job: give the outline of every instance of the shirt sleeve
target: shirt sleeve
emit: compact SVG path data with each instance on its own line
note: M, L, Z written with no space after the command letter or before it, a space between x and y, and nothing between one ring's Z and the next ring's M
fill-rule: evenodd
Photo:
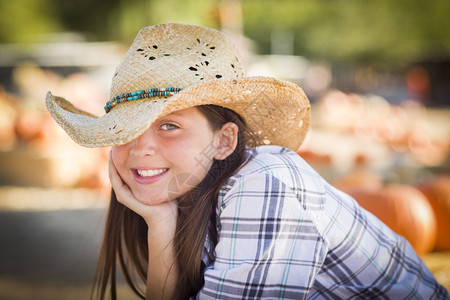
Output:
M219 222L218 226L219 240L215 248L216 259L205 271L204 277L205 281L204 286L197 296L198 299L305 299L322 264L327 252L327 246L307 212L302 206L296 194L284 183L272 175L263 173L255 173L235 178L235 182L225 195L219 205Z

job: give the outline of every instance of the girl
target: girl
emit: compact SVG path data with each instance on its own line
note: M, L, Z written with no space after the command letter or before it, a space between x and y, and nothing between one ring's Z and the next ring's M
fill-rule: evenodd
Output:
M99 299L116 298L116 269L118 263L125 279L136 294L147 299L321 299L359 298L366 299L444 299L449 297L407 242L362 208L350 197L328 185L295 151L301 144L309 127L310 105L302 90L294 84L265 77L245 77L237 49L224 34L211 29L181 24L164 24L141 29L116 71L112 81L111 98L105 105L106 114L98 118L74 107L66 100L48 93L46 100L48 109L55 119L78 144L88 147L112 146L110 161L111 199L103 244L100 254L96 283ZM145 291L140 290L139 281L146 283Z

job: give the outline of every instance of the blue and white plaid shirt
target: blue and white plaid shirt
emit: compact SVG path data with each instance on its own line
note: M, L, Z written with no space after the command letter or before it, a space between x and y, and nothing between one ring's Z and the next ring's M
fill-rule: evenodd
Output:
M379 220L359 206L354 199L332 187L299 156L295 152L276 146L261 146L256 149L248 163L227 181L221 190L218 200L218 225L219 240L215 248L215 260L210 262L205 254L203 258L207 265L204 275L205 283L196 299L450 299L449 294L436 280L405 239L395 234ZM212 247L207 243L205 247Z

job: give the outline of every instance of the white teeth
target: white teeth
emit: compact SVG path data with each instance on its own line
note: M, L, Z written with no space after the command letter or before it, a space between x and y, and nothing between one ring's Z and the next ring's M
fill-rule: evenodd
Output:
M156 169L154 170L137 170L137 172L140 176L145 177L149 177L158 175L165 172L168 169Z

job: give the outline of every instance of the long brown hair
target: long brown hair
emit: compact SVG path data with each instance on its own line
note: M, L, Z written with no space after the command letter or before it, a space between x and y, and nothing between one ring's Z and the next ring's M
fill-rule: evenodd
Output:
M218 193L229 177L244 163L246 146L252 147L256 144L254 137L242 118L232 110L214 105L196 106L207 119L212 130L218 130L227 122L234 122L239 128L237 146L234 152L224 160L214 160L213 164L204 180L190 191L181 197L174 244L176 251L179 273L176 294L176 299L186 299L198 292L204 284L203 274L205 267L202 258L206 235L214 246L217 242L216 217L216 206ZM145 299L145 284L147 276L148 253L147 234L148 227L142 217L118 202L113 189L105 226L105 231L99 257L92 295L99 299L105 299L108 293L110 299L117 299L116 278L117 262L121 269L123 277L129 286L140 298ZM209 257L214 260L214 247L210 248Z

